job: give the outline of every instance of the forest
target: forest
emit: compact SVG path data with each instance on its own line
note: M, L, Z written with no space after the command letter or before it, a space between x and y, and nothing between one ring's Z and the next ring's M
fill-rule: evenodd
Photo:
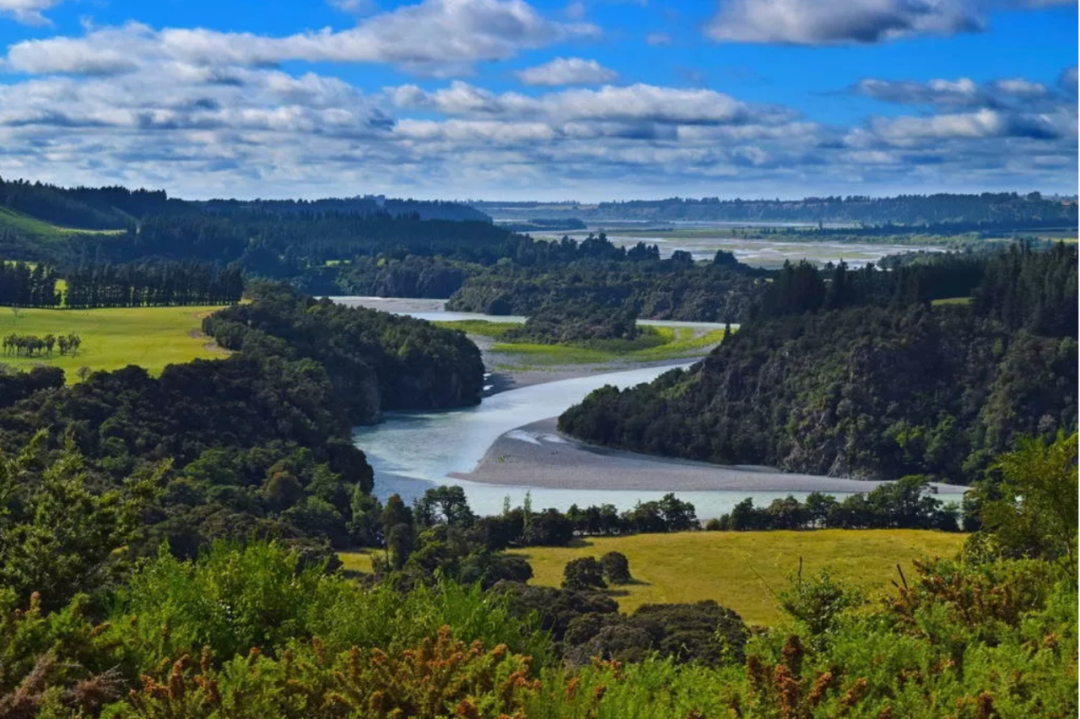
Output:
M889 273L889 280L879 285L874 271L818 270L807 264L786 267L763 295L759 316L692 369L670 371L652 383L625 390L603 387L560 416L559 429L587 441L637 451L733 464L763 464L797 472L888 479L919 473L941 481L968 484L982 474L992 457L1010 448L1020 435L1052 436L1060 429L1071 431L1077 423L1077 249L1060 245L1052 252L1036 252L1022 246L981 261L985 264L971 304L930 305L928 289L917 273ZM968 284L973 276L962 262L957 266L957 280Z
M215 537L242 539L250 535L281 537L316 549L331 541L346 541L354 500L370 491L373 473L362 452L350 442L354 424L375 421L384 410L406 408L436 409L478 403L483 371L477 349L459 333L407 318L320 303L296 295L285 286L253 286L251 300L215 319L208 329L235 352L226 359L171 365L157 378L135 365L113 372L94 372L76 385L65 387L63 371L47 367L3 377L0 386L0 442L6 457L33 456L32 472L58 461L76 473L89 502L139 503L152 485L154 500L138 505L137 532L125 540L133 550L155 551L158 543L167 538L176 553L191 556Z
M0 304L11 307L79 308L180 306L185 305L219 305L239 302L244 292L244 275L238 263L222 268L207 263L158 261L116 265L105 263L79 266L63 271L40 263L0 262ZM65 281L63 291L58 289L61 278Z
M538 268L499 267L467 279L446 305L449 310L495 314L532 314L547 304L567 302L582 305L615 307L643 318L714 322L741 322L749 317L766 285L767 272L736 263L720 262L696 264L687 256L661 260L644 260L633 262L581 262L570 265Z
M1027 194L986 192L979 194L954 194L902 195L893 197L843 196L809 197L798 200L691 198L606 202L587 206L571 201L551 204L528 202L475 202L472 206L502 218L524 219L530 217L571 217L591 221L615 220L684 221L854 223L873 226L891 223L905 226L952 225L1020 229L1047 226L1075 227L1077 223L1077 204L1044 197L1037 192Z

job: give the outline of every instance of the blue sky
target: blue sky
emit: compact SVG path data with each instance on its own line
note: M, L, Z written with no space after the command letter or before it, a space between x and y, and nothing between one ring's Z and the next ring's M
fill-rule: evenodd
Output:
M418 197L516 199L600 199L673 196L786 197L825 194L1003 190L1077 192L1077 3L1058 0L668 0L411 0L244 1L238 0L0 0L0 174L66 184L119 184L161 187L181 196L310 197L378 192Z

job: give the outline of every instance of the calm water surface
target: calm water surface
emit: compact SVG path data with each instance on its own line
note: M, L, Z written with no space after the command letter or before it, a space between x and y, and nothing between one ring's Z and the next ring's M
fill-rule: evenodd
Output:
M498 514L507 497L514 506L522 504L528 491L536 508L555 507L563 511L575 503L581 506L609 503L624 511L638 502L659 499L664 491L578 490L506 486L472 482L447 476L451 472L467 473L481 461L490 446L503 434L523 425L558 415L592 391L606 384L627 387L649 381L671 367L662 367L603 374L536 385L493 395L477 407L441 412L390 412L380 425L355 429L354 440L366 453L375 471L375 495L383 500L396 493L409 502L429 488L442 484L456 484L464 487L472 508L479 514ZM699 518L706 519L728 513L735 504L749 496L760 506L790 494L804 500L806 492L687 491L677 493L680 498L695 503ZM843 493L832 493L838 497L848 496ZM755 473L761 480L768 476Z

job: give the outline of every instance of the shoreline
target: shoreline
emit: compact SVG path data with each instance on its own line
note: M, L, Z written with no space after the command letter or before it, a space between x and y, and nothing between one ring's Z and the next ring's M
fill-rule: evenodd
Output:
M457 472L447 475L456 479L482 484L559 489L686 492L691 491L798 492L852 493L867 492L886 482L786 473L769 467L711 464L676 458L666 458L582 444L557 432L555 417L515 428L500 436L488 450L481 462L469 472ZM934 484L940 495L959 498L968 488L960 486Z

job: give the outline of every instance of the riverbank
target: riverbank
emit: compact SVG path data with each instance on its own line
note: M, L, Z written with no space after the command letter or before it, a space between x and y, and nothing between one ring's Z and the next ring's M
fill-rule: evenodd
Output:
M595 362L577 360L572 362L562 361L557 353L547 354L530 345L519 349L494 337L472 331L467 334L481 351L483 362L488 371L483 396L487 398L503 392L548 383L631 370L672 367L694 361L707 355L718 343L724 324L654 320L639 320L639 325L660 328L672 335L672 350L668 355L644 361L631 354ZM443 323L486 321L499 324L524 322L525 318L518 316L497 316L445 311L446 300L416 298L330 297L334 302L342 305L368 308Z
M867 492L878 486L880 482L787 473L766 467L746 466L723 466L677 459L657 457L581 444L558 433L555 419L551 418L529 424L505 433L494 442L482 460L471 472L450 474L455 478L484 484L559 489L659 491L814 492L838 493ZM967 488L948 485L935 485L941 494L961 495Z

